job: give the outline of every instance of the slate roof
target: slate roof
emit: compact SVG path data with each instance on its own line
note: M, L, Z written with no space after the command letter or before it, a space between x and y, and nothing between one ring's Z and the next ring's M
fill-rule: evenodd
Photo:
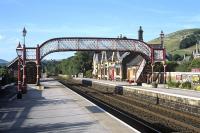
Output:
M140 55L137 56L137 57L132 60L128 63L126 64L127 68L129 66L136 66L140 64L140 63L143 59L144 58Z

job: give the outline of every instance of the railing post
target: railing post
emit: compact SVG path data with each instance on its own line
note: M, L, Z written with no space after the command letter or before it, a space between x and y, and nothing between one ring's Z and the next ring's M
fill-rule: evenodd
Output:
M122 63L120 63L120 81L122 81Z
M26 75L26 48L24 43L23 48L23 80L22 89L22 93L27 93L27 88Z
M152 70L152 78L151 83L155 82L154 81L154 64L153 63L151 64Z
M154 61L154 50L155 49L151 48L151 66L152 70L151 68L152 76L151 84L152 83L154 82L154 64L155 66Z
M36 62L37 72L36 85L39 86L40 84L40 50L39 45L37 45L36 52Z
M164 70L164 84L166 84L166 64L163 64Z

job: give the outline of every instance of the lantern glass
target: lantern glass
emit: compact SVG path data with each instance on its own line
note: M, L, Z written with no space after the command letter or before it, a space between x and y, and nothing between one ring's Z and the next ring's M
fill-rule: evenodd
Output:
M164 39L164 34L162 30L160 35L162 39L163 37Z
M19 43L16 49L17 54L20 58L22 56L23 52L23 48L22 48L20 43Z

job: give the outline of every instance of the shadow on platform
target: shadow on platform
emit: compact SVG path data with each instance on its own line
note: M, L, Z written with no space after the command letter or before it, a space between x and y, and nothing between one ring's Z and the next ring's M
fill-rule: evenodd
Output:
M87 109L92 113L105 113L103 111L96 106L86 106Z
M16 128L11 129L13 128L6 130L4 130L4 132L9 133L23 133L21 132L25 133L29 133L44 132L65 132L69 133L72 132L74 133L74 131L79 132L86 132L86 128L87 129L92 125L96 123L97 122L78 122L76 123L64 123L48 124L43 124L35 126L22 127L19 129L20 128L14 129Z
M82 122L66 123L68 122L58 122L52 125L52 121L48 122L48 121L44 124L39 124L35 121L40 121L40 119L36 118L31 118L30 115L31 110L32 111L33 107L41 106L51 104L56 104L54 105L62 104L66 104L70 102L74 102L77 100L69 99L44 99L46 98L42 96L42 91L30 88L27 94L23 95L23 99L17 100L19 99L14 99L16 100L8 102L1 108L0 109L0 121L1 119L0 126L0 132L11 133L16 132L14 133L19 133L23 132L25 133L46 132L75 132L73 131L80 132L84 132L84 130L86 130L92 125L96 123L96 121ZM95 108L91 107L91 109L89 106L89 110L94 112L98 112L100 111ZM30 123L27 124L27 120L32 120L30 119L35 119L32 124Z
M46 82L53 81L57 81L55 79L51 78L49 79L41 79L40 82Z

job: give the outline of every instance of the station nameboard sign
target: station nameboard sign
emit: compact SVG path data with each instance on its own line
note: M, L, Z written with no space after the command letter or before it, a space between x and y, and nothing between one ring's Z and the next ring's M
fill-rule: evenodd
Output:
M154 49L153 52L154 50L153 54L154 52L153 56L155 57L153 57L155 62L164 61L165 60L164 55L164 50L162 49Z

